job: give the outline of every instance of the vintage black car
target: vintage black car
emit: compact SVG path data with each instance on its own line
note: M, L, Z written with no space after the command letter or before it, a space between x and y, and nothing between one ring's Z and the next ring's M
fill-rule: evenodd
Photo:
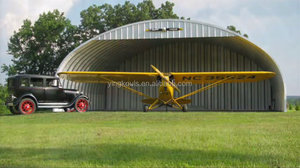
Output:
M88 97L84 95L78 91L73 89L63 89L60 83L59 78L51 76L38 75L24 74L20 74L8 78L8 88L9 96L6 102L6 105L10 110L13 114L30 114L41 108L60 108L66 111L71 111L86 112L89 104Z

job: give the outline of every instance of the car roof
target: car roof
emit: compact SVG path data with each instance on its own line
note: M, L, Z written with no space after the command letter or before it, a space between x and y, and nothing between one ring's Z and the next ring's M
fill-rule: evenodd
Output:
M43 78L54 79L58 79L58 77L45 75L30 74L18 74L13 76L7 77L10 78L24 77L33 78Z

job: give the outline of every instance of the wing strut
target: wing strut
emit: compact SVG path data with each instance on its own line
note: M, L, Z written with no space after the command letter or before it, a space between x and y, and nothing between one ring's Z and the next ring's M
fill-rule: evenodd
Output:
M231 77L228 77L224 79L218 81L207 86L201 88L197 90L182 96L175 99L176 101L180 99L183 99L190 96L194 95L198 93L212 88L218 85L222 84L227 80L233 78L233 76L229 76Z
M128 90L139 95L139 96L143 96L144 97L153 99L153 97L151 97L143 93L131 88L121 84L121 83L114 81L105 77L100 76L100 78L104 79L105 80L115 84Z

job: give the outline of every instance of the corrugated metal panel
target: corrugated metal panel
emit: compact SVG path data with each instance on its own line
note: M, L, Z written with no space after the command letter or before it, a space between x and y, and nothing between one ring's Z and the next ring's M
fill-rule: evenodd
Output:
M102 34L97 37L98 40L116 40L141 39L174 38L209 37L236 36L236 34L227 30L208 24L199 22L184 20L164 19L166 20L154 20L139 22L128 25L123 26L109 31ZM172 27L178 27L185 29L182 31L178 31L156 32L147 32L144 30L149 29L160 28L165 28Z
M112 70L134 71L136 68L140 71L150 71L149 63L154 64L164 71L208 71L253 70L261 69L273 71L277 73L277 77L265 82L250 84L226 84L218 88L215 88L204 93L194 96L192 106L198 109L203 109L216 110L220 109L243 110L264 110L269 108L270 104L277 110L282 111L285 109L285 98L284 84L278 68L274 61L262 50L250 42L236 34L224 29L212 25L199 22L180 20L168 20L154 20L139 22L123 26L104 33L86 42L74 50L66 57L58 68L58 72L63 71L89 71ZM120 89L106 89L106 85L92 84L79 84L68 81L64 81L64 86L81 90L90 96L92 102L91 109L96 110L104 109L119 110L132 110L141 109L137 103L140 98L125 91L120 91ZM184 28L184 31L152 32L146 32L145 29L150 28L162 28L165 27L177 27ZM142 90L148 92L153 96L157 95L156 88L143 88ZM183 88L184 92L188 92L202 86L194 86L190 88ZM115 102L116 97L124 97L128 102L123 101ZM258 91L272 96L271 97L265 96L259 97ZM232 98L237 96L239 99Z

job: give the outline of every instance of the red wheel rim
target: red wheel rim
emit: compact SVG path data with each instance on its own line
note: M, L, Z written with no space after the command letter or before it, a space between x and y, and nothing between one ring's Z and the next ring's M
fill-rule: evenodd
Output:
M22 113L26 114L30 114L34 112L35 108L34 102L30 101L31 100L27 100L23 102L22 101L21 108Z
M88 107L88 101L85 99L79 99L76 104L77 110L80 112L86 112Z

